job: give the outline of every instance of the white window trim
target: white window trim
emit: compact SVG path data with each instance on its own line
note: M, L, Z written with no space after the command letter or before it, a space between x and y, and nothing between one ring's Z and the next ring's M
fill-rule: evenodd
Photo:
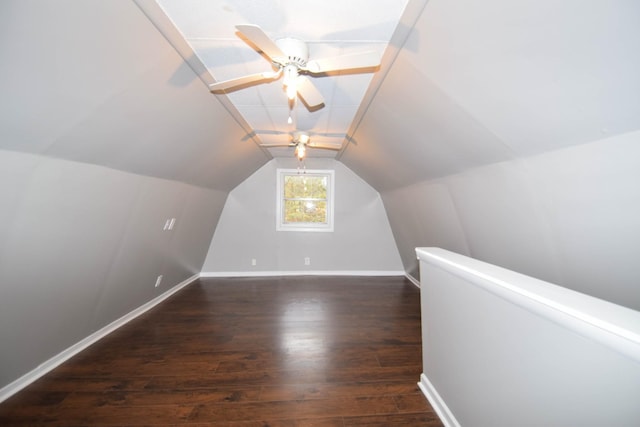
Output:
M277 169L276 220L276 231L294 231L317 232L334 232L334 200L335 170L321 169L306 170L292 169ZM325 176L328 178L327 189L327 224L304 223L288 224L283 222L284 205L283 201L284 197L284 175L294 175Z

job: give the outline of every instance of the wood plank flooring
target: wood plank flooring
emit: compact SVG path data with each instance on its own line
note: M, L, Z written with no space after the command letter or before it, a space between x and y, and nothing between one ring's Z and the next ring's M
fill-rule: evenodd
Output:
M301 276L297 277L260 278L200 279L152 310L103 339L0 405L0 426L48 425L65 426L211 426L250 427L443 426L416 385L421 371L421 337L419 290L404 278L340 277Z

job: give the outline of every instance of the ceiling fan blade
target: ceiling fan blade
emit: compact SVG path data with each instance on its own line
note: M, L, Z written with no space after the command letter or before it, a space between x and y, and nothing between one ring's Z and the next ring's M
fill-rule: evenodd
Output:
M324 100L322 95L316 87L310 80L310 79L304 76L299 76L297 82L297 91L299 96L306 105L311 108L320 106L324 104Z
M321 143L341 145L343 141L347 138L345 133L311 133L311 137L314 142Z
M281 58L286 58L286 56L273 40L257 25L244 24L242 25L236 25L236 29L247 39L271 59L274 60Z
M311 148L315 148L333 150L338 151L342 148L342 144L321 143L312 142L307 145Z
M266 130L258 129L257 129L253 131L258 135L260 134L277 135L290 134L290 132L277 130L270 130L264 129Z
M378 54L373 51L358 53L309 61L304 69L313 74L345 70L365 68L374 68L380 66L380 59Z
M261 143L260 146L268 148L281 147L293 147L296 145L291 143L285 144L267 143Z
M338 139L343 140L347 137L347 134L343 132L309 132L315 140L316 139L320 138L325 139L330 139L334 140Z
M340 138L331 138L314 135L308 145L312 148L317 148L334 150L338 151L342 148L342 144L344 140L344 137Z
M219 82L214 83L209 86L211 92L219 92L234 88L244 87L248 85L260 82L267 80L271 80L275 79L279 77L281 73L279 72L264 72L262 73L254 74Z

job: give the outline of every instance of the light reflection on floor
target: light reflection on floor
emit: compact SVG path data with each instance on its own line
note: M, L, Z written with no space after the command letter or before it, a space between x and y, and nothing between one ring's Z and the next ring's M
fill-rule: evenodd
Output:
M329 361L331 344L330 340L331 318L327 305L321 299L314 297L305 298L299 297L288 302L280 320L280 348L284 356L282 361L287 368L298 369L305 368L312 365L318 369L324 368Z

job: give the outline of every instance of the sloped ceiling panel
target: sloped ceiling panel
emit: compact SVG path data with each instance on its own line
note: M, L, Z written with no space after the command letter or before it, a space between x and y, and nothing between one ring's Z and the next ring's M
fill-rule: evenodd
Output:
M3 60L0 69L0 88L4 98L0 108L0 148L101 165L138 174L169 179L225 191L229 191L271 157L245 138L247 134L219 101L208 92L207 88L135 4L128 1L64 1L56 2L22 1L2 4L0 18L3 34L0 44Z
M422 180L444 176L489 163L532 155L592 141L637 129L640 115L640 63L637 53L640 49L640 4L631 2L521 1L492 0L484 2L430 0L354 135L354 139L340 159L378 189L399 187Z
M405 59L401 54L377 95L341 160L354 169L366 180L379 190L394 188L427 179L459 172L477 165L505 160L513 156L511 151L503 142L437 86L424 76L423 72Z

